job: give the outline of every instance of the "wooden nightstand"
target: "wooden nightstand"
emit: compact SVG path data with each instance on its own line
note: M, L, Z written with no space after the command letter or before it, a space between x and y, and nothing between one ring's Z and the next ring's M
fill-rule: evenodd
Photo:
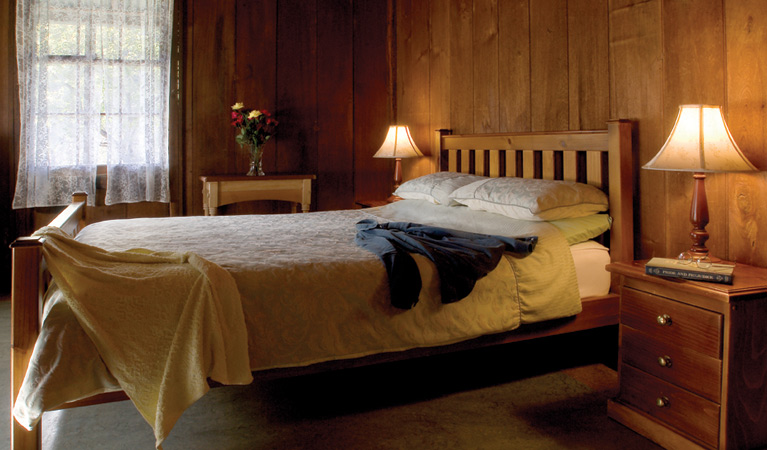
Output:
M698 282L644 275L644 260L631 263L614 263L607 266L608 271L622 276L620 326L619 396L607 404L609 416L668 449L747 449L765 447L767 441L767 269L737 264L733 276L733 285Z
M398 201L403 198L395 196L390 196L389 198L382 200L359 200L355 202L355 203L362 208L368 208L382 206Z
M311 181L316 179L316 175L268 175L266 176L200 176L203 183L203 207L205 215L217 215L217 207L238 202L260 200L279 200L293 202L292 212L295 213L297 204L301 205L302 212L309 212L311 200Z

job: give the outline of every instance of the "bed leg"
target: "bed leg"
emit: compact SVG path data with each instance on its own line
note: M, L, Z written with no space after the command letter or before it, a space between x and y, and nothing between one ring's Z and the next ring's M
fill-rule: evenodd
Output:
M10 369L11 405L12 410L27 368L40 329L42 292L42 278L41 274L42 246L40 241L35 238L27 237L16 240L11 246L12 250L11 335L11 365ZM32 450L41 448L41 424L30 431L17 423L10 413L11 450Z

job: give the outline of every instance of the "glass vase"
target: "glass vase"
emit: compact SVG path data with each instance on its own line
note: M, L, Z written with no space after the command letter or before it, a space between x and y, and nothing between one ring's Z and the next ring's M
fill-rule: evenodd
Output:
M254 144L250 144L249 153L250 161L249 170L246 176L261 176L265 175L262 168L262 159L263 151L262 147Z

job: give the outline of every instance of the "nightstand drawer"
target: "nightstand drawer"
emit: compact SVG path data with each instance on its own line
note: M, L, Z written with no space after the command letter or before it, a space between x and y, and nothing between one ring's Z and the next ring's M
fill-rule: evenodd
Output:
M721 340L722 318L720 314L684 304L658 296L623 287L622 291L621 306L621 324L625 325L654 336L658 341L672 342L676 345L699 352L714 358L720 359L722 345Z
M626 326L621 326L621 361L691 391L717 403L720 403L721 377L722 362L718 359L664 341Z
M718 447L719 431L719 419L720 409L719 405L661 380L626 364L621 364L621 385L620 398L621 402L628 404L699 440L709 446Z

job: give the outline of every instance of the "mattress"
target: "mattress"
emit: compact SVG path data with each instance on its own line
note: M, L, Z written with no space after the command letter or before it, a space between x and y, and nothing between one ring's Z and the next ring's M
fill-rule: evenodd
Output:
M251 368L255 371L274 368L303 366L324 361L359 357L371 354L447 344L517 328L523 324L571 316L581 311L578 279L600 278L591 268L608 252L588 244L570 250L561 232L549 223L517 221L492 213L472 211L464 207L447 207L415 201L403 201L377 208L288 215L183 217L104 221L84 228L77 239L107 250L125 250L140 247L158 251L193 252L229 271L237 283L246 320ZM367 218L383 221L409 221L472 232L513 237L536 235L540 240L534 252L523 259L507 253L493 272L478 281L470 296L454 304L441 304L439 297L439 280L434 266L425 257L415 257L423 282L420 300L412 310L400 310L390 306L386 273L377 256L354 245L355 223ZM46 305L43 327L13 413L23 426L32 427L44 411L69 401L120 389L60 294L52 290ZM573 259L586 261L575 266Z
M610 274L605 270L605 266L610 263L609 249L602 245L592 240L571 245L570 249L574 264L578 285L580 298L585 298L595 296L602 296L608 294L610 287Z

